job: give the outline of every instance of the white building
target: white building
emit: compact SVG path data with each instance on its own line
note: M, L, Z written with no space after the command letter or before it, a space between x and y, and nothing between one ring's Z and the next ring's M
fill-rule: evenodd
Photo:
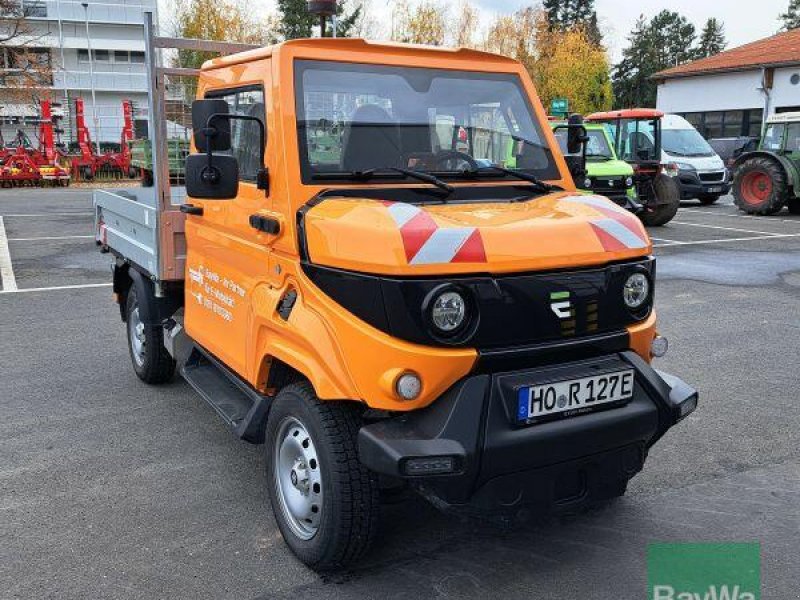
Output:
M654 77L658 85L657 108L666 112L680 114L688 120L707 138L746 136L759 136L765 118L772 114L800 110L800 28L732 49L711 57L699 60L657 73Z
M80 97L84 98L86 121L93 139L103 142L119 142L123 124L121 103L127 99L134 102L137 128L143 136L146 131L147 101L147 81L145 64L144 11L152 11L156 18L157 0L20 0L27 9L28 31L25 42L25 53L50 66L51 74L42 86L55 101L62 103L64 136L66 142L74 141L74 99ZM38 117L37 107L7 101L0 105L0 123L6 142L20 128L29 133L34 130ZM18 77L21 65L16 64L18 50L11 46L20 44L20 40L14 40L5 48L0 47L0 92L9 86L6 79ZM92 98L92 87L97 104L95 111Z

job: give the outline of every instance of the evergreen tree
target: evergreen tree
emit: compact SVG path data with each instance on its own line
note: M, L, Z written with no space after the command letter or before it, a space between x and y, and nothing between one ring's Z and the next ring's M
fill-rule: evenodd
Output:
M697 58L703 58L715 55L723 51L727 44L724 33L724 24L715 18L709 18L706 23L701 33L696 54Z
M592 42L599 47L602 43L602 36L599 29L597 15L594 5L595 0L543 0L543 6L548 22L551 28L563 31L569 30L577 27L582 28Z
M620 108L652 105L649 80L648 79L653 70L652 64L654 60L650 40L649 25L642 14L636 22L634 28L628 36L628 46L623 50L622 59L613 69L612 76L615 105Z
M684 17L674 12L663 10L648 22L641 15L628 39L629 45L623 51L623 59L614 67L613 78L616 105L620 107L655 106L657 85L650 77L659 71L685 63L695 58L694 42L696 37L695 27Z
M779 18L783 21L785 30L800 29L800 0L790 0L787 12L781 14Z
M280 32L284 39L309 38L312 34L313 27L319 23L319 19L308 12L307 7L307 0L277 0L278 10L280 17ZM360 17L361 11L361 5L347 15L344 4L340 1L337 5L337 36L342 37L347 37Z

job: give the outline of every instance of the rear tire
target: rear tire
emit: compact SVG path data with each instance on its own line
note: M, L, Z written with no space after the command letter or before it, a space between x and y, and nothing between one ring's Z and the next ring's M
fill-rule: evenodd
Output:
M698 197L698 199L702 205L707 206L712 205L718 201L721 196L720 194L703 194Z
M786 202L788 194L788 186L785 173L781 165L774 160L762 157L755 157L746 160L737 168L733 184L733 190L734 202L739 209L749 214L762 215L770 215L779 212Z
M791 214L796 215L800 215L800 198L790 198L787 202L788 209Z
M356 403L320 401L309 383L304 381L285 386L277 395L271 407L265 435L265 444L269 495L276 521L285 541L294 554L309 567L321 571L341 568L358 560L368 549L376 533L379 510L379 488L377 476L362 465L357 454L357 437L361 422L361 409Z
M680 206L680 188L674 178L664 174L660 174L656 178L653 184L655 198L652 205L645 206L644 210L638 215L645 226L661 226L666 224L674 218Z
M127 295L126 304L126 320L129 352L134 370L139 378L147 384L161 384L169 381L174 375L176 363L165 347L162 327L143 324L140 314L140 303L135 285L132 285Z

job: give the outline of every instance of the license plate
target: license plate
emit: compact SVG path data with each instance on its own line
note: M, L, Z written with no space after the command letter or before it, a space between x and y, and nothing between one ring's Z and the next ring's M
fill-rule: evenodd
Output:
M634 370L625 370L600 375L519 388L518 393L518 410L517 417L519 421L529 423L556 417L567 417L589 412L600 406L607 407L611 404L624 402L632 398L634 387Z
M722 187L716 186L714 187L709 187L708 189L708 193L718 193L722 192Z

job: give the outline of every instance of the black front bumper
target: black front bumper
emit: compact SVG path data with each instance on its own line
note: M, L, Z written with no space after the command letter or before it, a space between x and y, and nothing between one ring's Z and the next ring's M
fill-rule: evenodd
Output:
M727 174L720 181L706 182L702 181L700 175L695 171L682 170L679 171L678 180L682 200L697 198L704 195L724 195L728 194L731 188L731 183Z
M428 408L363 426L359 434L359 450L362 463L375 472L406 479L440 507L490 512L515 511L523 507L549 512L569 510L619 494L619 488L642 469L649 448L696 405L697 392L677 378L657 372L633 352L622 352L577 362L504 373L475 375L460 381ZM635 368L634 398L622 406L533 425L520 425L516 420L516 391L519 385L573 379L608 371ZM407 468L411 459L440 457L444 464L453 465L453 473L433 475L410 475Z

